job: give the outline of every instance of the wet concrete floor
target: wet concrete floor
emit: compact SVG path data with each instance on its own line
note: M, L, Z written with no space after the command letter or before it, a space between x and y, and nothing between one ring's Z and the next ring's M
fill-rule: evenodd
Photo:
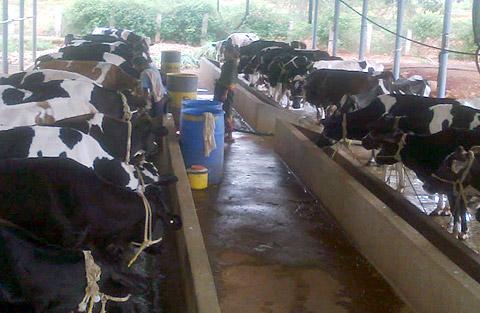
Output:
M334 221L288 170L273 152L270 139L244 134L236 133L236 142L225 148L225 170L223 182L217 186L211 186L205 191L194 191L194 197L217 287L222 311L228 313L324 313L348 312L353 313L404 313L411 312L376 271L352 246Z

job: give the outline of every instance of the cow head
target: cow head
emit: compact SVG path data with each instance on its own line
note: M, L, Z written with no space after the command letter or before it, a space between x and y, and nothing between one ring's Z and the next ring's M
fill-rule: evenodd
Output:
M371 76L369 76L368 81L371 89L376 88L374 87L380 86L381 89L383 94L389 94L393 89L393 87L395 79L392 72L390 71L384 71L377 75Z
M377 138L377 143L381 148L380 152L376 156L376 162L380 165L386 165L384 164L392 165L400 161L401 161L401 153L406 143L406 133L400 132L395 133L383 136L381 138Z
M370 123L368 127L370 131L362 140L362 146L367 149L375 149L379 147L379 142L381 142L383 138L387 137L391 134L399 130L400 121L403 121L402 117L398 117L388 114L384 114L383 116L371 123Z
M123 91L122 93L125 97L127 100L128 105L130 108L130 110L134 110L141 109L145 108L147 106L147 102L146 98L143 94L142 88L138 88L136 92Z
M159 142L162 137L168 134L168 130L164 127L163 128L162 117L153 118L147 113L143 110L140 110L132 116L132 130L131 151L131 155L133 155L139 151L145 151L146 155L152 155L158 152L158 147L157 142Z
M465 171L469 171L474 160L474 152L465 150L463 146L459 146L456 150L445 158L440 166L432 176L432 179L427 181L423 186L426 191L431 193L438 192L447 193L452 192L454 185L453 183L461 180L465 187L470 179L470 174Z
M182 226L182 221L179 215L171 213L167 204L166 185L167 185L176 180L167 181L162 185L148 186L145 193L151 205L154 218L154 223L152 233L153 239L163 238L167 232L179 230ZM162 244L154 245L146 249L145 252L152 254L160 254L162 251Z

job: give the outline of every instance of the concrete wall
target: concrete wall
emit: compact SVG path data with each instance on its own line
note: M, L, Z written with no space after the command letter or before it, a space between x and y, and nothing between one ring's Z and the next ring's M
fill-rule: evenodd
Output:
M164 152L169 160L169 169L178 177L178 181L170 190L174 204L175 212L182 217L183 226L181 230L177 232L178 254L179 254L180 266L183 278L183 286L185 290L185 297L187 308L187 313L221 313L213 277L199 222L186 171L183 158L175 131L172 118L164 120L167 128L169 129L169 134L166 140L166 150Z
M341 167L317 147L294 126L279 120L276 125L275 138L275 150L303 182L316 194L323 204L336 219L362 254L367 258L389 283L400 297L417 313L442 313L479 312L480 304L480 285L446 257L427 240L364 187L354 179Z
M267 133L274 133L276 120L278 118L309 129L313 131L319 131L320 129L317 125L304 121L299 114L286 110L282 108L267 104L265 102L254 95L240 83L235 90L234 105L235 110L244 118L246 122L258 132ZM213 93L215 80L220 76L220 69L207 60L202 58L200 62L199 87L207 89Z

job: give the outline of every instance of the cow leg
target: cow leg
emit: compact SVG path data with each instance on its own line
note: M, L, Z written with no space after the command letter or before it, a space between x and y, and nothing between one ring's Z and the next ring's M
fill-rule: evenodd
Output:
M281 97L280 97L282 93L281 90L282 92L282 85L281 83L277 83L274 90L274 99L277 103L278 102L281 100Z
M444 195L440 195L442 196L442 200L444 200L444 204L443 208L440 213L441 216L450 216L451 214L451 210L449 201L448 197L445 197Z
M459 197L451 195L449 195L448 198L451 204L453 203L452 214L449 223L447 227L447 231L452 234L456 232L459 219L458 217L459 207L459 202L458 204Z
M283 92L284 96L282 96L286 98L286 99L287 107L286 105L287 109L290 109L292 107L291 94L290 90L288 90L288 89Z
M320 108L317 106L315 106L316 110L317 124L319 124L320 126L321 122L321 117Z
M439 216L449 216L451 215L450 210L449 201L448 203L448 199L449 198L445 199L445 195L441 194L438 194L438 198L437 205L436 209L430 213L430 215Z
M459 214L461 219L461 228L459 233L457 237L460 240L464 240L468 239L469 236L468 231L468 223L467 216L468 212L467 211L467 207L463 200L460 200L459 203L460 210ZM460 195L459 198L461 199Z
M399 162L395 164L395 168L397 176L397 188L395 189L401 193L403 193L406 186L405 179L405 170L403 164L404 163Z
M370 159L368 160L366 165L368 166L372 166L376 165L375 155L375 151L373 148L371 151Z

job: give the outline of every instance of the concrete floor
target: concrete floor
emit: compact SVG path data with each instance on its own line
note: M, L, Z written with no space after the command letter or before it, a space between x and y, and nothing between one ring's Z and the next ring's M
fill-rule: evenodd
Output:
M207 191L194 191L194 197L217 287L222 311L228 313L332 313L341 312L368 313L411 312L382 278L351 245L333 220L319 205L315 198L309 195L273 152L270 139L236 133L236 143L225 148L225 176L221 185L209 187Z

